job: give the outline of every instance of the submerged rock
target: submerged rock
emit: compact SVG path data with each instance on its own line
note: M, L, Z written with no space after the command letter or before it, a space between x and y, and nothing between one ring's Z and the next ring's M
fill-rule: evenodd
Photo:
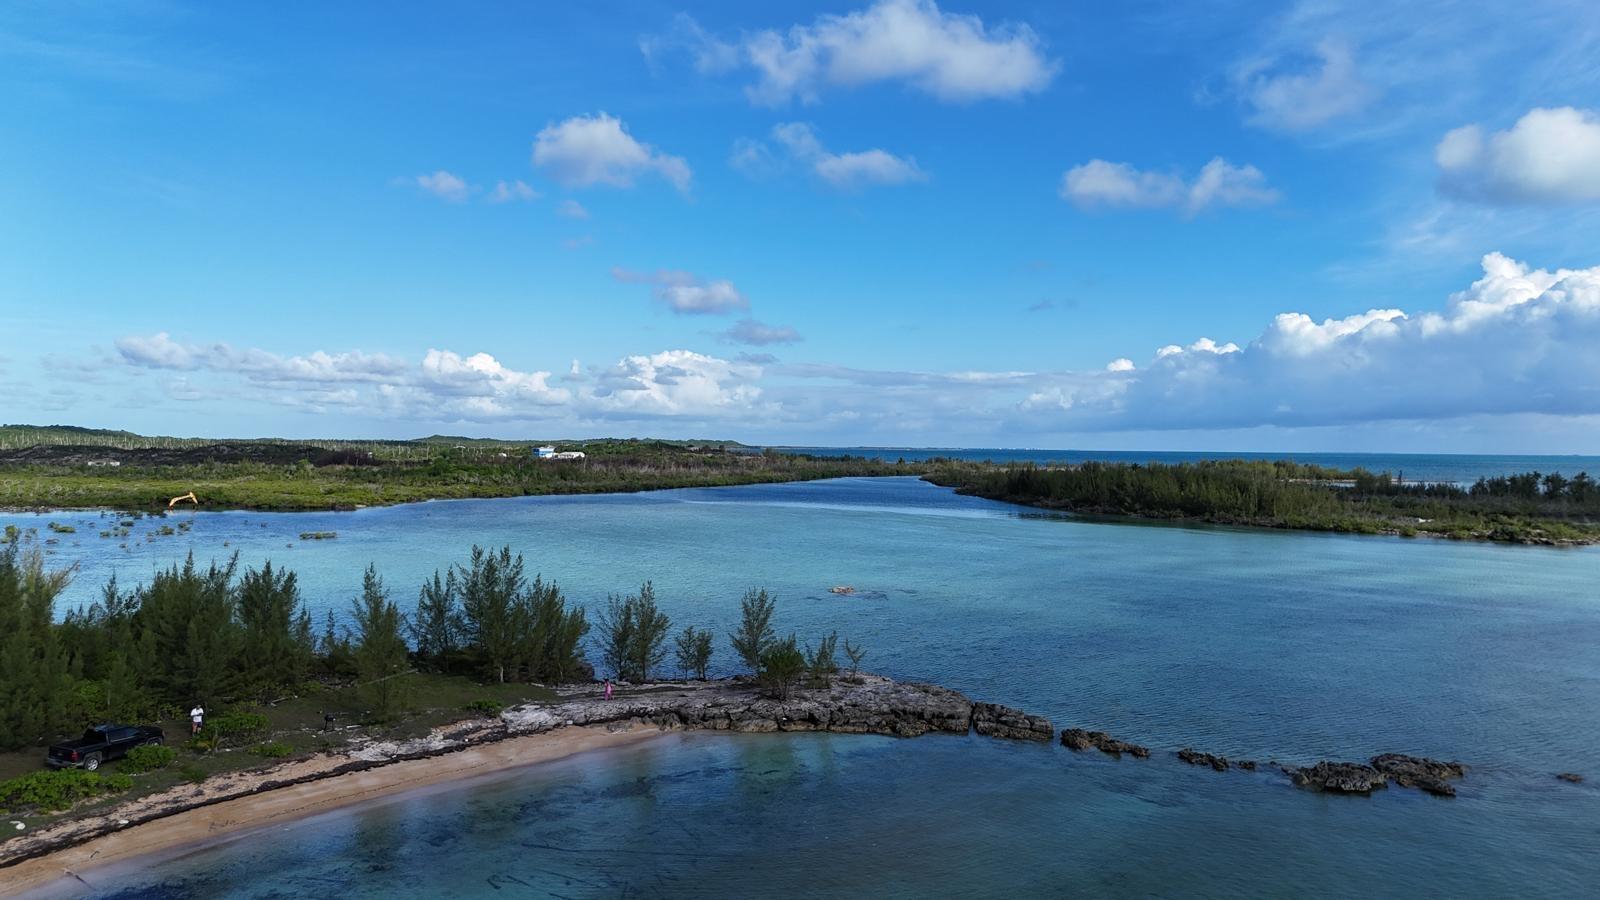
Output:
M1567 782L1576 784L1584 782L1584 777L1580 774L1568 772L1565 772L1556 774L1556 778Z
M1235 762L1235 764L1239 769L1249 771L1255 771L1257 768L1257 763L1253 760L1243 760Z
M1075 751L1097 749L1104 753L1117 756L1127 753L1137 758L1148 758L1151 752L1145 747L1113 738L1104 732L1079 729L1063 729L1061 733L1061 744Z
M996 704L979 702L972 705L972 729L981 735L999 738L1018 740L1049 741L1053 735L1053 726L1047 718L1031 715L1017 709Z
M1356 763L1323 761L1308 767L1293 768L1285 767L1285 771L1296 785L1326 792L1368 794L1374 790L1387 787L1387 776L1374 767Z
M1459 779L1465 775L1465 767L1457 762L1448 762L1400 754L1388 753L1373 757L1370 762L1374 768L1388 776L1401 786L1418 789L1439 796L1455 796L1456 790L1445 779Z
M1230 765L1229 761L1224 757L1195 750L1191 748L1183 748L1177 752L1178 758L1191 765L1202 765L1209 766L1217 771L1226 771ZM1250 762L1249 767L1253 769L1255 764Z

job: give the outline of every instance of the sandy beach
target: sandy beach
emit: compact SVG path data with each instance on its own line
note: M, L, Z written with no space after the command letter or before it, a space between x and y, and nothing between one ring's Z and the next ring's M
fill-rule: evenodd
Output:
M599 725L565 727L552 732L515 737L437 756L403 761L363 771L339 774L191 809L96 838L0 870L0 893L8 896L43 890L66 879L82 882L77 887L101 888L94 873L106 866L275 825L357 803L443 783L560 759L584 752L648 740L664 733L653 726L624 729ZM285 780L316 775L319 766L331 767L330 760L315 758L272 771L271 778ZM116 814L127 815L130 811L120 807Z

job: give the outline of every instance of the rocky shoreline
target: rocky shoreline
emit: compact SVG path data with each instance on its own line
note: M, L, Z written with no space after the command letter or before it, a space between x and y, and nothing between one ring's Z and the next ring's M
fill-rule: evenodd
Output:
M464 721L436 729L424 737L402 741L372 740L287 763L216 776L198 785L183 785L78 817L65 819L0 842L0 873L10 866L162 818L264 792L365 771L402 762L441 756L510 739L539 735L581 726L602 726L619 731L647 725L664 730L706 730L747 733L808 731L912 737L933 733L966 734L973 728L975 707L984 733L999 738L1048 740L1052 731L1048 720L1005 707L975 703L960 692L928 684L893 681L877 675L839 677L829 689L796 689L786 701L766 698L747 677L705 682L636 685L607 701L592 684L568 690L561 703L512 707L493 718Z
M957 691L925 683L902 682L864 674L837 678L830 688L796 690L783 700L763 696L748 677L702 682L635 685L608 701L591 685L564 689L560 703L516 706L490 718L461 721L412 740L366 740L312 757L214 777L198 785L185 785L125 802L94 813L59 821L0 843L0 874L8 867L147 822L273 790L553 732L599 727L619 733L649 726L662 730L705 730L738 733L823 732L914 737L929 734L977 734L1004 740L1048 743L1056 734L1050 720L1015 708L975 701ZM1451 782L1465 777L1465 765L1386 752L1364 763L1327 761L1299 767L1270 762L1297 786L1327 793L1368 794L1391 783L1445 797L1456 795ZM1095 750L1119 758L1150 759L1151 749L1096 731L1069 727L1058 732L1061 745L1075 751ZM1180 762L1221 772L1258 769L1254 760L1236 760L1186 747L1172 753ZM1582 777L1563 772L1562 779L1578 782Z

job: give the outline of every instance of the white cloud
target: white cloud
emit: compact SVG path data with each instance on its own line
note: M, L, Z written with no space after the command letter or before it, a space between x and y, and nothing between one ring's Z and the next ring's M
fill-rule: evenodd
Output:
M794 343L804 340L796 329L790 326L776 326L763 323L751 318L744 318L720 334L725 342L756 346Z
M590 213L582 204L575 200L571 199L566 199L557 208L557 213L564 217L582 220L590 218Z
M544 128L536 136L532 156L533 165L549 172L558 183L571 189L602 184L618 187L631 187L640 175L657 173L681 192L688 192L692 176L690 168L683 158L662 153L632 137L620 119L602 112L592 116L576 116Z
M460 203L468 199L473 189L460 177L446 170L439 170L433 173L414 176L410 181L419 189L447 202Z
M238 350L224 343L207 345L187 344L173 340L166 331L149 336L128 336L115 340L114 345L124 363L138 368L180 370L207 370L233 374L264 383L294 382L313 383L362 382L376 383L393 377L405 369L404 361L382 354L368 354L357 351L331 354L321 350L302 356L282 356L258 349Z
M762 177L782 169L788 162L800 165L831 186L841 190L854 190L869 186L891 186L924 181L929 177L918 166L914 158L897 156L877 148L858 152L832 153L825 148L808 123L791 122L777 125L772 129L772 138L784 151L781 159L766 143L745 139L736 140L730 164L751 177Z
M1352 47L1338 40L1324 39L1313 48L1315 60L1275 57L1248 60L1234 71L1234 81L1241 98L1250 109L1248 121L1261 127L1282 131L1306 131L1361 111L1377 93L1362 77Z
M115 340L115 347L127 363L140 367L162 369L187 369L197 367L196 353L189 346L173 341L167 332L160 332L149 336L128 336Z
M716 418L762 411L761 388L753 383L762 373L761 367L750 363L734 362L686 350L671 350L651 355L627 356L598 377L592 403L598 410L612 417L687 416Z
M652 285L652 294L674 312L681 314L724 314L749 309L748 299L728 280L706 280L688 272L676 270L659 270L654 273L639 273L616 267L611 272L617 281Z
M1067 170L1061 181L1060 195L1082 209L1111 208L1178 209L1191 216L1212 207L1240 207L1269 205L1281 199L1279 192L1267 186L1264 174L1252 165L1236 166L1217 156L1208 162L1191 183L1174 173L1139 170L1128 164L1095 159Z
M539 198L540 194L528 184L520 180L515 180L508 182L503 180L498 182L487 198L488 202L497 204L515 201L531 201Z
M1449 131L1436 147L1435 157L1440 173L1440 187L1446 193L1492 203L1527 204L1600 203L1600 112L1569 107L1533 109L1520 118L1510 129L1486 134L1480 125L1472 124Z
M735 42L715 38L687 16L679 16L671 34L641 43L648 58L669 45L687 48L701 73L725 72L741 65L754 69L759 80L745 90L752 103L777 106L793 101L816 102L826 87L853 87L882 82L901 82L943 101L961 103L1000 98L1014 98L1045 89L1060 66L1046 55L1038 35L1025 24L986 25L978 16L943 12L933 0L880 0L869 7L841 15L824 14L808 25L793 25L785 31L765 30L745 35Z

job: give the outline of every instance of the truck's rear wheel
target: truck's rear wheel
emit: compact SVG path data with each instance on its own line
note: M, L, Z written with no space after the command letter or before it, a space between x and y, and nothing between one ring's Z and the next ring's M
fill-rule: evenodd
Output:
M83 768L88 771L95 771L100 767L101 757L98 753L89 755L84 759Z

